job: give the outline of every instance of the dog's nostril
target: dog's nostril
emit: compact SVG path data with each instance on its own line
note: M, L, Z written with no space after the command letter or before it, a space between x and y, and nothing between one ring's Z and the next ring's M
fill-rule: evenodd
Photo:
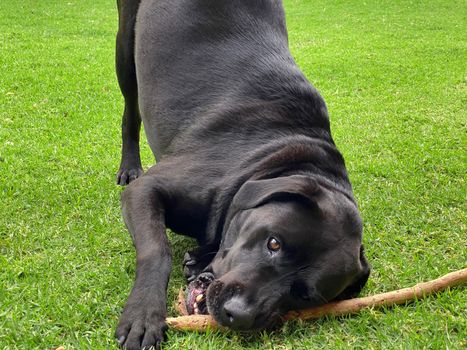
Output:
M224 324L232 328L237 329L241 329L246 330L251 328L254 322L254 315L249 309L249 308L242 298L238 297L234 297L226 302L223 307L223 316Z

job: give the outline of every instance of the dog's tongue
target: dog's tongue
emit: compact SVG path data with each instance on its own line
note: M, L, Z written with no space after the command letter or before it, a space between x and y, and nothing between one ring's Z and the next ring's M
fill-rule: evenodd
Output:
M187 288L186 303L186 307L188 314L208 314L206 302L206 292L210 283L214 280L214 276L210 273L202 273L193 281L189 284Z

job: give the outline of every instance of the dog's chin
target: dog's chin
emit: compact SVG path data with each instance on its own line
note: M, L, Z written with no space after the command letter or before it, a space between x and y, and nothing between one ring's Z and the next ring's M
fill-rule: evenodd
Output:
M253 325L247 327L240 325L233 327L230 325L224 323L220 315L220 311L215 309L211 309L209 313L221 326L228 327L237 331L244 332L252 332L264 330L273 330L277 328L281 323L280 312L274 312L258 314L255 319Z
M268 312L264 310L256 315L254 323L246 328L240 325L234 328L230 324L225 324L221 315L223 306L228 299L233 297L237 292L238 294L240 288L233 288L226 291L222 282L215 280L209 286L206 295L206 301L207 313L211 315L220 325L232 328L238 331L246 332L251 331L255 331L265 329L275 329L280 323L280 318L281 314L280 310L274 308L273 310Z

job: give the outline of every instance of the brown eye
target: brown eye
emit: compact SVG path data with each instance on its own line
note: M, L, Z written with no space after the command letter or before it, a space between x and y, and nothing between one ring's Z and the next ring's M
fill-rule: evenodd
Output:
M281 249L281 245L279 241L275 238L273 237L268 240L267 246L270 251L276 252L280 250Z

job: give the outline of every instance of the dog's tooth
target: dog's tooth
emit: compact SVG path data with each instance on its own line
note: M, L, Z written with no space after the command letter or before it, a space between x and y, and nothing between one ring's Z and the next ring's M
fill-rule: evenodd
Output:
M197 303L201 302L204 298L204 294L200 294L196 296L196 301Z
M196 308L194 308L194 314L197 314L195 315L199 314L199 310L196 306Z
M198 305L196 301L193 305L193 308L196 308L194 309L198 308Z

